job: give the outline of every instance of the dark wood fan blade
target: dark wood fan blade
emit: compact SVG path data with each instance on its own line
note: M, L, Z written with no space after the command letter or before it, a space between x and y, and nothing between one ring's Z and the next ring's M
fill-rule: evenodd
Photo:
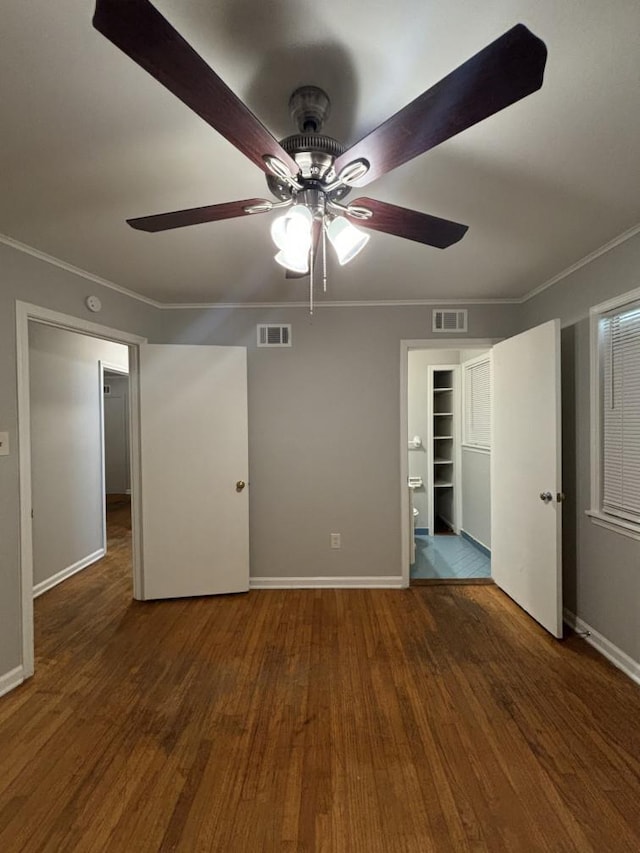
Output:
M97 0L93 23L94 27L188 106L265 172L270 172L262 156L272 155L284 163L294 176L299 172L298 166L271 134L222 80L191 47L148 0Z
M263 203L269 203L262 199L255 198L242 201L238 201L200 207L137 218L127 220L128 224L135 229L150 232L158 232L193 225L244 216L254 214L247 212L246 208Z
M443 249L459 241L468 230L468 226L366 197L355 199L351 204L372 210L373 216L369 219L349 218L355 225L370 229L384 232L435 247Z
M335 164L336 173L354 160L364 159L370 163L370 170L353 184L357 186L364 186L377 178L539 89L542 84L547 52L545 44L522 24L518 24L371 132L339 157Z
M322 221L318 219L314 219L312 227L312 255L314 267L317 262L320 239L322 231ZM287 269L285 272L285 279L294 279L305 278L310 275L310 270L305 273L298 273Z

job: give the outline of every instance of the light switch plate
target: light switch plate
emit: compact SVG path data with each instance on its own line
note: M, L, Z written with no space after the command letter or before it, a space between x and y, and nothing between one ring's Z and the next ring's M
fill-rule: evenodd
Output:
M9 432L0 432L0 456L9 455Z

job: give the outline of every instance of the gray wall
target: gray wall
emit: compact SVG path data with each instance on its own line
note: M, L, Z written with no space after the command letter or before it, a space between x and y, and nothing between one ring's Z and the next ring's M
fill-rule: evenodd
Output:
M105 485L107 494L122 494L130 491L129 426L128 394L129 382L128 376L112 374L105 376L105 384L109 384L110 394L104 396Z
M304 309L159 310L0 244L0 430L9 430L12 454L0 459L0 675L20 664L18 464L15 340L15 299L20 299L147 337L153 342L236 344L249 347L249 381L252 575L256 576L373 575L397 574L400 568L399 459L400 340L428 338L431 325L429 307L320 308L311 322ZM588 307L640 285L640 237L633 238L522 305L469 306L469 337L504 337L558 315L563 321L563 358L564 478L567 495L564 524L565 601L568 607L635 659L639 660L640 543L596 527L583 515L589 500L589 436ZM278 350L255 349L255 324L267 321L293 322L293 348ZM87 294L96 293L104 302L101 314L92 316L83 305ZM343 533L343 550L329 551L328 532Z
M244 344L248 346L249 402L251 576L396 576L400 574L400 340L430 338L431 308L423 307L319 308L311 321L305 309L165 312L163 340L187 343ZM473 306L469 307L469 338L506 337L513 332L516 305ZM267 321L293 323L292 349L256 349L255 323ZM339 552L329 550L329 532L341 532L343 547Z
M393 575L400 574L400 340L430 338L431 311L430 307L319 308L312 320L305 309L160 310L0 243L0 429L10 431L11 455L0 460L0 676L20 664L21 657L15 305L17 299L147 337L150 342L244 345L248 347L251 496L250 500L252 576ZM473 305L469 307L469 337L504 337L517 328L517 305ZM292 322L293 348L277 350L255 348L256 322ZM83 301L91 292L99 296L104 306L99 316L90 314ZM329 532L343 533L343 549L329 550Z
M67 314L92 320L108 326L154 339L161 325L161 311L0 243L0 431L9 430L11 454L0 458L0 676L17 667L21 661L18 450L17 419L16 335L15 300L29 302ZM91 293L98 295L104 305L100 315L91 315L84 305L84 298Z
M526 329L558 316L563 324L561 342L562 352L563 486L566 496L563 514L564 603L566 607L634 659L640 662L640 542L595 525L584 513L590 504L590 442L589 307L640 287L640 234L598 258L524 304L521 310L521 328Z
M33 568L34 587L85 559L103 547L103 499L99 361L104 360L127 369L128 351L126 346L81 335L37 323L29 323L29 341L33 534Z

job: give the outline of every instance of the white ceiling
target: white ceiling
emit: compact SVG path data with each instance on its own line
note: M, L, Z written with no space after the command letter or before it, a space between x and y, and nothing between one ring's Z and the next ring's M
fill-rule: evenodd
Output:
M366 187L367 195L470 225L462 242L442 251L373 231L367 249L348 267L330 266L328 300L518 299L640 222L640 2L631 0L321 0L159 0L154 4L278 138L294 132L286 111L290 92L301 84L320 85L331 95L333 112L324 132L352 143L519 21L547 42L549 56L543 89ZM306 283L286 280L273 259L269 214L148 235L128 228L126 218L268 194L262 172L91 27L92 0L3 0L0 26L0 233L146 297L169 303L292 302L306 299Z

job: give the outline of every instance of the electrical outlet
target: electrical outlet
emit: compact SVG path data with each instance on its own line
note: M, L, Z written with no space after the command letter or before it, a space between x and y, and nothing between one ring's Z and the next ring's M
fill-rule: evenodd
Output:
M331 533L330 536L331 549L341 549L341 533Z

